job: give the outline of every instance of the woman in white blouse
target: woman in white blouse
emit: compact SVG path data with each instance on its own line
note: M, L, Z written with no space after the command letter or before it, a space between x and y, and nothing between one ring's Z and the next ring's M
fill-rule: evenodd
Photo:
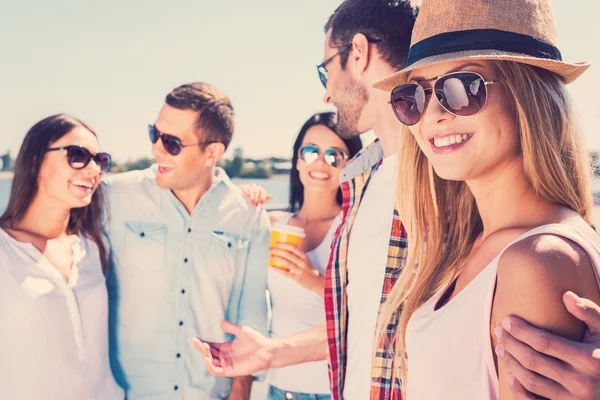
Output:
M124 395L113 379L109 366L107 320L107 298L104 275L108 262L108 250L102 240L101 227L102 194L99 186L102 174L110 168L110 155L100 152L96 134L79 120L61 114L46 118L32 127L26 136L16 160L15 171L9 203L5 212L0 218L0 384L0 398L25 400L56 399L91 399L104 400L123 399Z

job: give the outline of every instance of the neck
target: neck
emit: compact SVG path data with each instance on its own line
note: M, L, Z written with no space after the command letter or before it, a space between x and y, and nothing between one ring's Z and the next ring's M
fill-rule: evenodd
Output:
M299 219L307 221L327 219L337 216L341 209L336 200L337 190L332 192L312 192L305 188L302 208L301 208L297 214Z
M532 227L544 224L553 219L557 212L557 205L537 195L526 178L521 158L516 158L507 166L503 166L496 171L482 178L466 182L474 196L483 224L482 240L497 231L508 228L525 227Z
M372 129L375 135L380 141L384 153L384 157L394 154L398 151L399 137L403 129L403 125L398 120L391 109L391 107L388 103L389 97L389 93L378 90L373 90L371 93L372 100L376 115L375 116L375 121Z
M15 229L39 236L48 240L57 238L66 234L70 217L70 209L59 204L56 200L44 198L38 194L34 199L26 212L24 217L15 225Z
M207 171L207 173L201 178L200 178L195 186L189 188L178 190L174 190L172 191L175 196L182 204L190 215L204 194L208 191L211 186L213 182L215 172L213 167Z

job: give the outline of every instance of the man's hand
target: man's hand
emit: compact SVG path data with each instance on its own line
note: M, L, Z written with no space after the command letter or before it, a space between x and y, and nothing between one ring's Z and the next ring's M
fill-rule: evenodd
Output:
M510 373L509 378L515 399L536 399L536 395L551 399L588 400L600 399L600 306L589 300L580 298L571 292L566 292L562 298L569 312L587 325L588 329L583 343L571 341L536 328L517 317L506 317L495 330L501 355L504 350L503 361Z
M203 353L205 364L207 369L212 375L232 377L251 375L259 371L271 368L273 357L273 353L275 346L272 340L265 337L258 332L248 327L241 327L222 320L221 327L225 332L235 335L235 339L231 342L219 343L204 342L197 338L192 338L192 343L197 350Z

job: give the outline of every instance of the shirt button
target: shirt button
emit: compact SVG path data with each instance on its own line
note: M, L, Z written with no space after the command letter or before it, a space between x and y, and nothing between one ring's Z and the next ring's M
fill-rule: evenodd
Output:
M141 232L140 235L140 237L143 237L141 238L145 237L145 233L143 232Z
M185 294L186 291L184 290L186 289L182 289L181 292L183 294Z
M230 241L228 244L228 248L231 248L232 247L232 243Z
M178 352L176 355L176 358L180 358L181 356L180 352L179 354Z
M191 233L192 231L192 229L190 228L188 228L188 233Z
M180 321L179 324L179 326L183 326L184 322L183 324L183 321Z
M178 390L178 386L176 384L174 387L175 392L176 391Z
M188 262L188 258L185 258L184 261L186 264Z
M293 394L289 392L286 392L285 397L286 400L293 400L294 398Z

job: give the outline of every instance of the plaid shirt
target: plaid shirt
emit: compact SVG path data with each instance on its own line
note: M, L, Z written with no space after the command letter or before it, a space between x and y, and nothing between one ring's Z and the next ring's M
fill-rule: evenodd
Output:
M329 370L332 396L333 400L343 399L347 353L348 302L346 289L348 283L347 260L349 236L363 197L371 178L383 161L383 149L377 140L358 154L340 174L341 187L343 195L342 220L336 232L326 274L325 291L325 302L330 360ZM401 400L400 381L398 380L392 385L392 369L393 353L383 347L384 340L393 340L399 316L397 312L381 342L374 346L370 400ZM405 263L407 248L406 235L396 209L394 210L393 221L383 288L379 313Z

